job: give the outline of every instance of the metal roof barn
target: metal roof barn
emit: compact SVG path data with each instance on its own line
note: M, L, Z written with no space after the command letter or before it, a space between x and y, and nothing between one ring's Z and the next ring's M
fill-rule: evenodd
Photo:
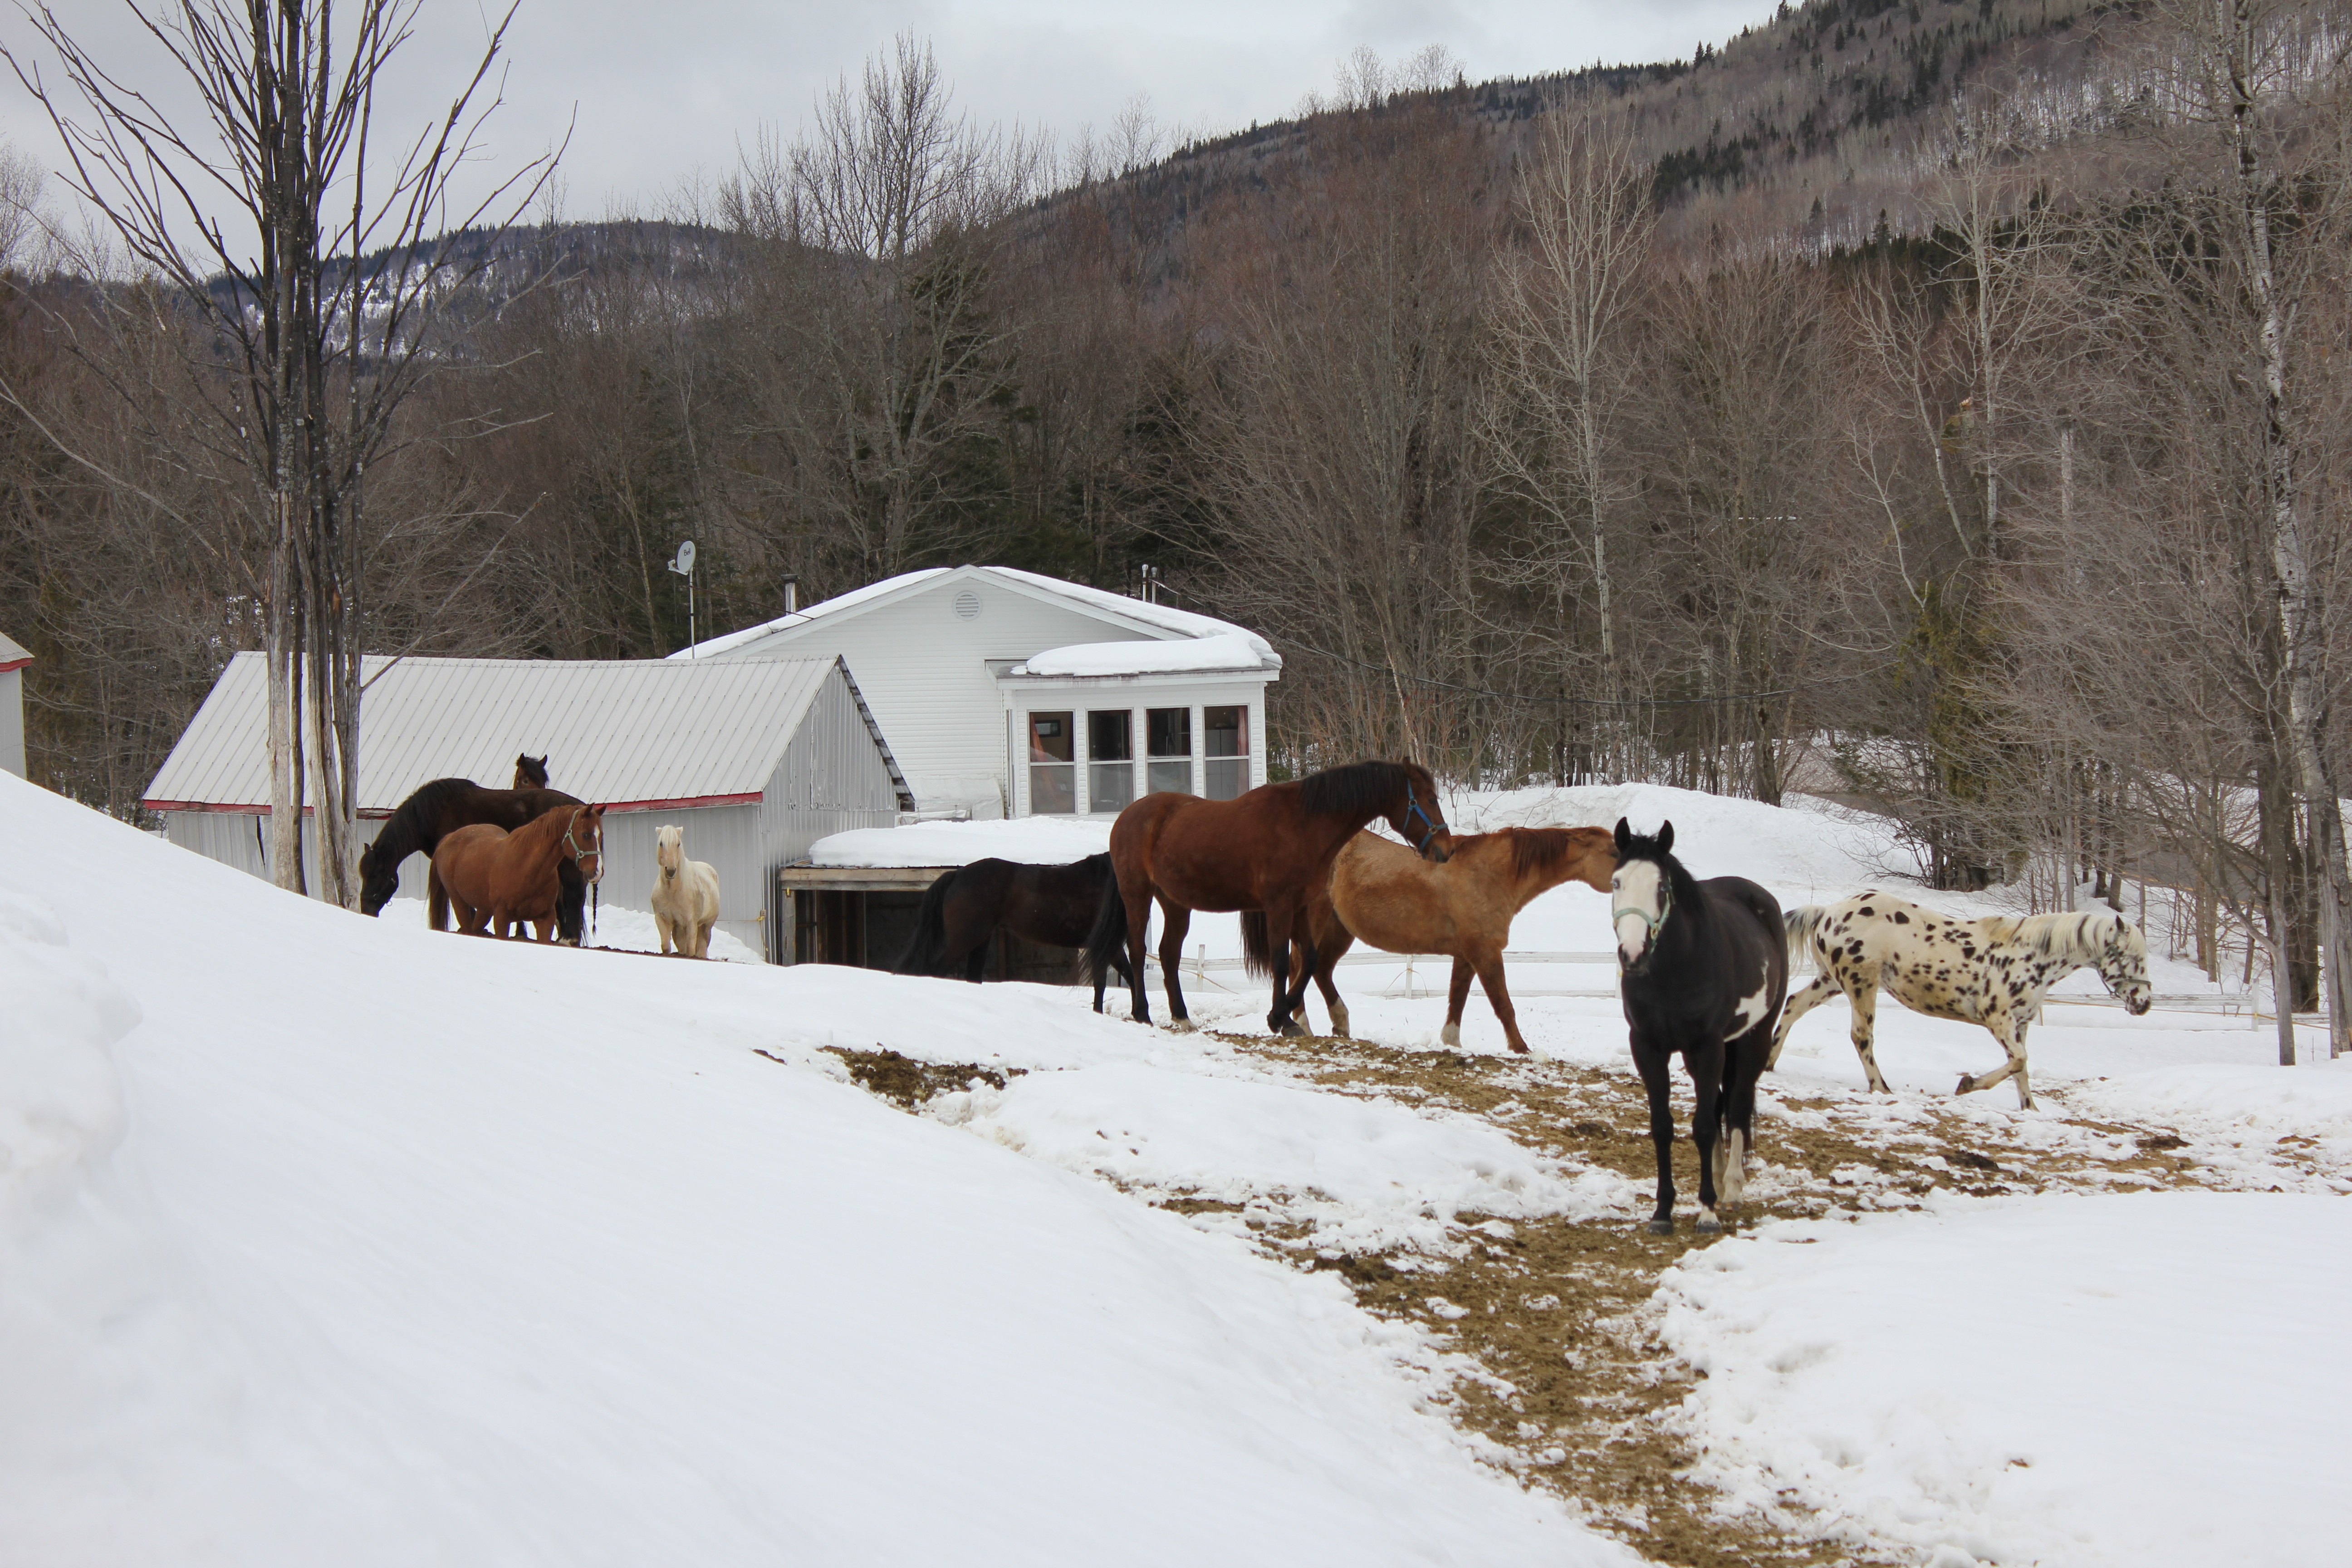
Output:
M517 753L547 754L553 787L608 806L606 870L600 899L635 910L650 908L655 828L672 822L685 827L688 855L716 866L721 881L721 927L775 961L789 955L774 873L827 834L891 824L907 799L903 778L845 666L838 658L669 661L547 661L371 658L365 662L358 803L362 843L416 786L439 777L466 777L496 788L509 784ZM151 785L143 805L163 815L171 841L262 876L268 798L265 659L258 653L236 655ZM412 856L402 870L402 896L423 897L425 860Z

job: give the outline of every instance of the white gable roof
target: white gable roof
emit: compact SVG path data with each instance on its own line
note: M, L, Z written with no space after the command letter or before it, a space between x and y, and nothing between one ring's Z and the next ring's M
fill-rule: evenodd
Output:
M771 781L793 736L838 661L746 658L674 664L664 661L548 661L371 657L364 661L358 810L387 813L422 783L457 775L499 788L509 783L517 752L549 755L553 785L581 798L618 805L714 804L757 799ZM261 654L239 653L222 675L146 793L150 809L267 809L269 795L266 719L267 668Z
M955 579L977 580L1063 605L1146 639L1237 638L1257 655L1263 668L1279 668L1282 659L1264 638L1230 622L1009 567L965 565L954 568L930 568L889 578L829 599L799 612L709 639L669 656L672 660L687 661L728 653L779 633L793 632L827 619L865 612Z

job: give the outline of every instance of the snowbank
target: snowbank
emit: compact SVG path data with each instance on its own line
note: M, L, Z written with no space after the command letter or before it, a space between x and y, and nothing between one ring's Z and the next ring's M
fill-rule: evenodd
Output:
M1051 649L1029 658L1018 672L1035 676L1104 677L1160 673L1255 670L1270 664L1259 650L1263 644L1236 631L1209 637L1159 640L1129 640L1075 645Z
M2352 1280L2352 1205L2323 1197L2173 1193L1951 1205L1937 1215L1780 1225L1692 1256L1666 1279L1665 1341L1706 1374L1685 1403L1686 1422L1707 1453L1699 1473L1747 1507L1769 1510L1782 1493L1853 1539L1909 1544L1939 1567L1977 1563L2199 1568L2223 1562L2313 1565L2341 1561L2339 1478L2350 1457L2341 1415L2352 1395L2352 1352L2330 1329Z
M960 1052L1123 1059L1168 1038L1074 1009L1041 987L974 987L838 970L648 963L565 949L460 940L300 900L9 778L0 778L1 1141L28 1181L0 1237L0 1536L12 1561L157 1564L1134 1562L1630 1563L1630 1556L1472 1459L1401 1356L1400 1331L1364 1315L1333 1279L1295 1273L1085 1178L870 1100L818 1046L933 1042Z

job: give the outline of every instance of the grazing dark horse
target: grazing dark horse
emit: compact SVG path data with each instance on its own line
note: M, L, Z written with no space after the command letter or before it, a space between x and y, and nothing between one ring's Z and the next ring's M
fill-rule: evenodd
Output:
M444 836L459 827L479 823L516 831L555 806L583 805L576 797L551 789L492 790L463 778L445 778L420 785L389 817L360 860L363 913L377 916L397 891L400 866L411 853L432 857ZM564 891L555 912L562 940L578 944L583 932L587 884L569 862L560 868ZM428 914L434 930L446 929L447 904L428 887Z
M1621 992L1633 1058L1647 1091L1658 1174L1656 1206L1648 1229L1661 1235L1673 1231L1671 1057L1681 1053L1696 1095L1692 1135L1699 1154L1701 1232L1721 1229L1716 1210L1719 1181L1725 1203L1737 1201L1744 1184L1746 1154L1752 1144L1755 1092L1788 986L1788 941L1780 907L1771 894L1753 882L1731 876L1696 882L1671 853L1674 829L1665 823L1654 837L1633 834L1622 817L1613 833L1620 863L1612 878L1612 920L1621 963Z
M1040 866L987 858L945 872L928 889L919 909L915 936L894 967L901 974L952 975L961 969L969 982L981 983L992 937L1000 927L1025 940L1055 946L1083 949L1113 878L1109 855L1098 854L1067 865ZM1111 959L1123 983L1129 977L1123 957ZM1096 1005L1099 1010L1105 978L1096 973Z
M433 856L430 878L446 894L461 933L509 938L516 925L527 921L537 927L541 942L554 942L557 932L556 910L563 891L558 867L569 864L590 884L600 880L603 868L602 822L605 808L600 805L558 805L511 834L491 824L472 824L446 833Z
M1125 808L1111 829L1110 852L1115 874L1087 943L1087 961L1099 987L1103 968L1123 951L1128 960L1133 1020L1150 1022L1143 966L1147 921L1156 898L1164 921L1160 953L1172 1027L1192 1027L1178 980L1181 946L1192 911L1263 911L1268 931L1282 937L1267 955L1274 1001L1267 1025L1276 1034L1304 1034L1294 1016L1318 961L1302 918L1310 900L1327 881L1334 857L1373 818L1382 818L1427 858L1444 860L1447 837L1432 774L1417 763L1370 760L1324 771L1297 781L1268 784L1225 802L1168 792L1150 794ZM1295 989L1290 984L1292 947L1304 950Z
M512 788L518 791L533 788L546 789L550 784L547 755L543 754L536 758L519 753L516 762Z

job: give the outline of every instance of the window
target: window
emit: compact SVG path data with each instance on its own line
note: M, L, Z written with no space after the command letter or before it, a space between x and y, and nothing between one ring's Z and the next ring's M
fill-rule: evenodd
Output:
M1118 812L1135 799L1131 711L1122 710L1088 712L1088 800L1090 812Z
M1192 793L1192 764L1191 709L1185 708L1147 710L1148 758L1147 786L1150 792Z
M1222 800L1234 798L1251 788L1246 706L1208 707L1202 711L1205 746L1205 793L1208 799Z
M1030 776L1030 807L1033 814L1076 814L1072 713L1031 713L1029 721Z

